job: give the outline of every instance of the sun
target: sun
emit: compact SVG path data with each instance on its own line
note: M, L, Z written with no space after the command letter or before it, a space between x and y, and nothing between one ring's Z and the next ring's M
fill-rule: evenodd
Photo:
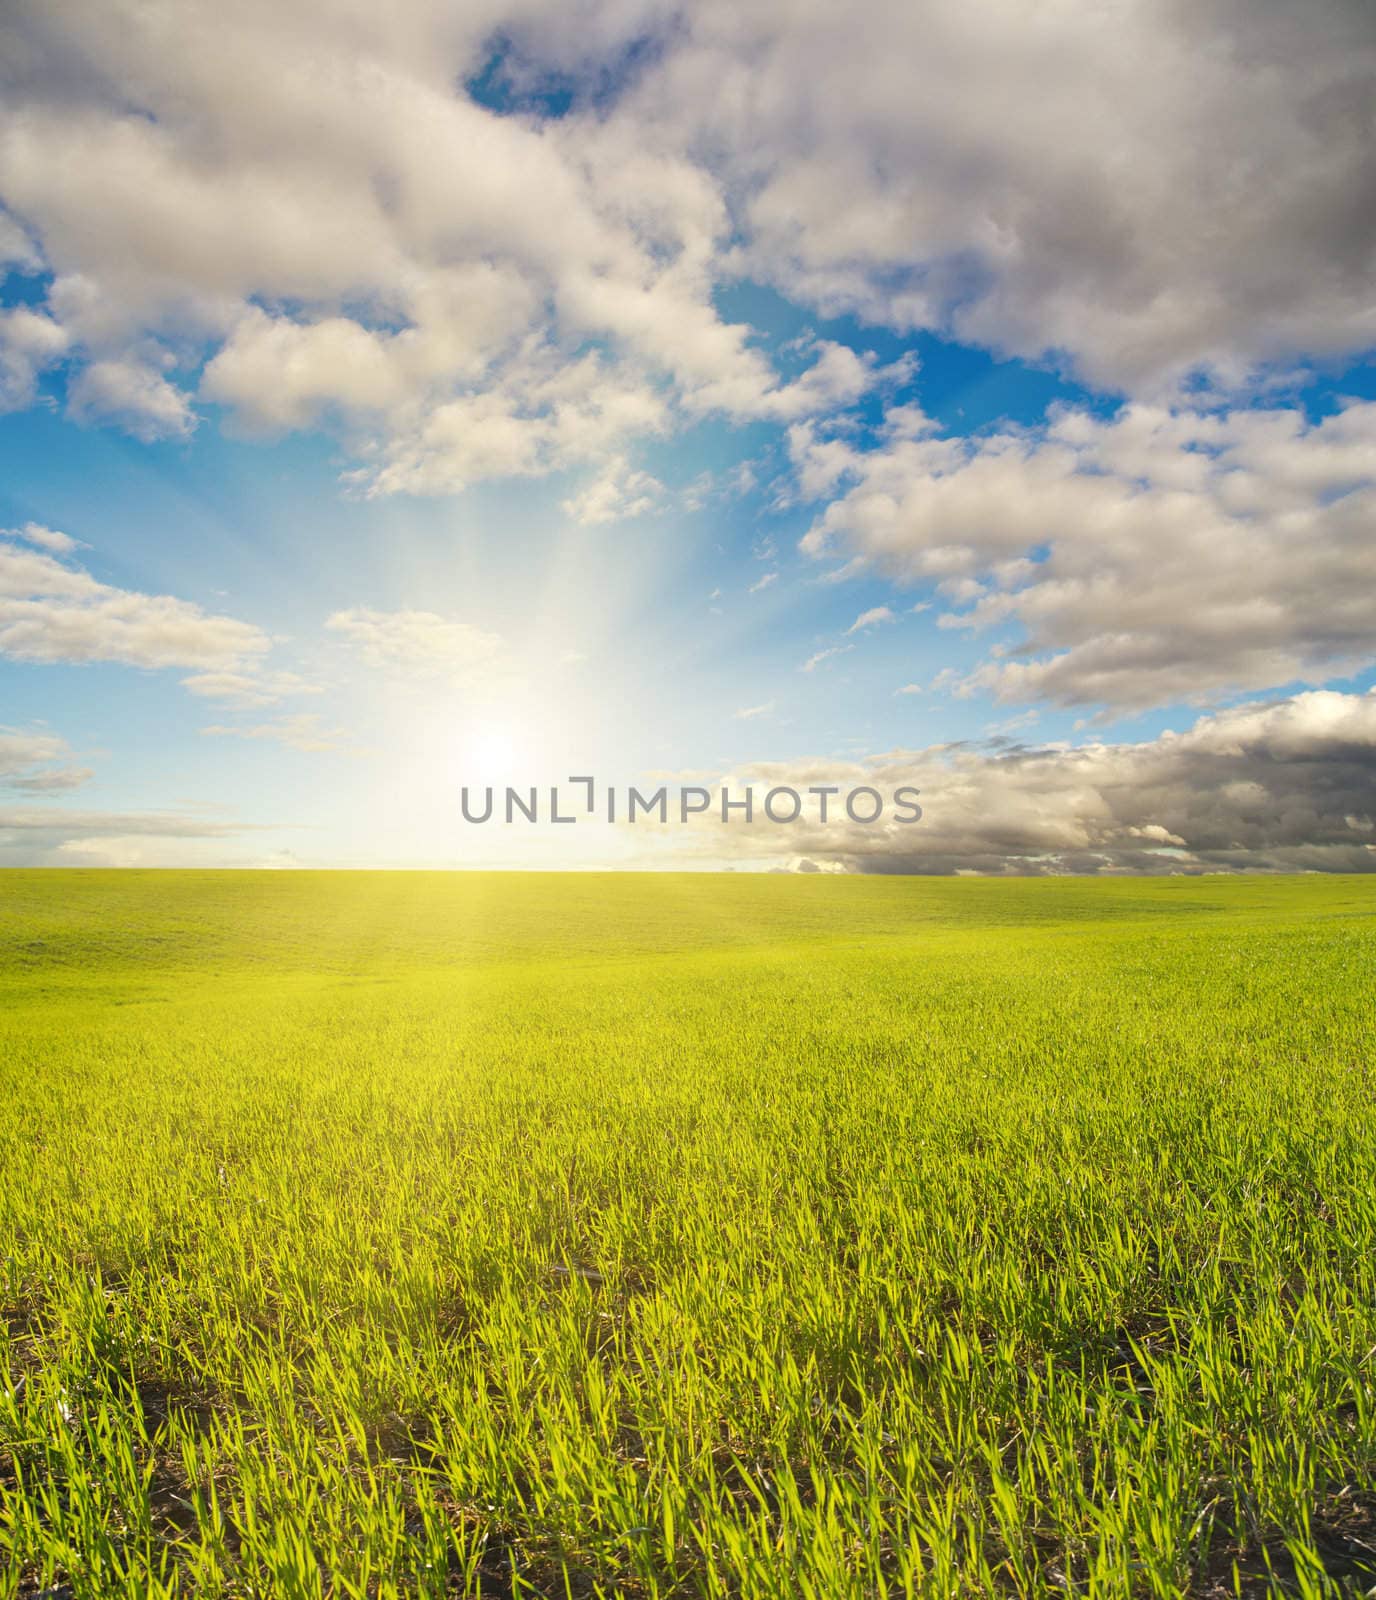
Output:
M468 730L460 739L458 766L468 780L495 784L515 781L515 769L522 755L523 743L516 730L509 724L485 721Z

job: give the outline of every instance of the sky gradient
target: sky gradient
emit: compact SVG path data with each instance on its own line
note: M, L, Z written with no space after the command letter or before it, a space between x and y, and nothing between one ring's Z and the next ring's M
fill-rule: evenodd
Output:
M1024 4L576 3L177 6L17 2L0 21L0 857L6 865L663 866L938 872L1376 869L1376 189L1376 15L1362 3ZM473 828L459 814L463 784L556 784L575 772L614 782L915 784L925 811L919 826Z

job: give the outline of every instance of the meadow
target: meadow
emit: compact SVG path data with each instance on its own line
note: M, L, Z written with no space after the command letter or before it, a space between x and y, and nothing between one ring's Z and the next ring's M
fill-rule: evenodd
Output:
M0 1596L708 1596L714 1597L1358 1595L1376 1585L1376 880L1313 877L999 881L797 876L5 872L0 879Z

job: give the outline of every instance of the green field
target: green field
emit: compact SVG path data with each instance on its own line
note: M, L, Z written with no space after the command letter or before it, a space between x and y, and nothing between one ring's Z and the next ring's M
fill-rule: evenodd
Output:
M1364 1594L1376 1583L1376 882L1353 878L987 881L840 876L0 873L0 1539L3 1594L723 1596Z

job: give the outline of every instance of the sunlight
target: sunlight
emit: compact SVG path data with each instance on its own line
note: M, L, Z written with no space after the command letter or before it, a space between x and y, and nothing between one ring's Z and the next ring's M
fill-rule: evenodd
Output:
M458 758L458 771L462 781L473 783L506 783L520 761L529 755L516 728L485 718L461 737Z

